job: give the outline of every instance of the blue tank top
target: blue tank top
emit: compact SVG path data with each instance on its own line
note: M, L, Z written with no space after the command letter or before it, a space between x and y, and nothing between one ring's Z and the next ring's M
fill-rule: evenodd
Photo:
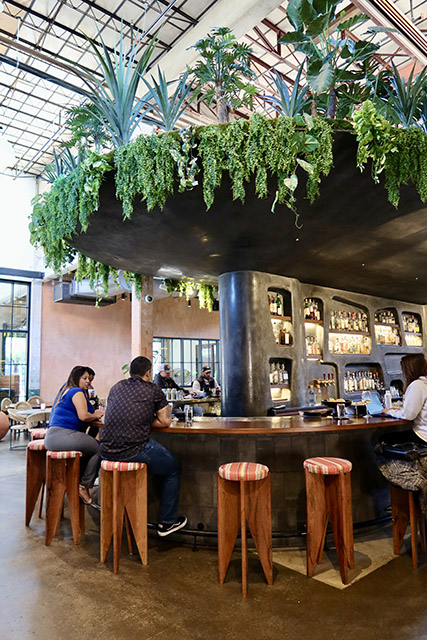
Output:
M49 427L60 427L78 431L85 431L89 423L80 420L72 400L75 394L84 391L79 387L74 387L68 389L62 396L56 406L54 407L53 416L51 415L49 422ZM88 413L94 413L94 409L85 396Z

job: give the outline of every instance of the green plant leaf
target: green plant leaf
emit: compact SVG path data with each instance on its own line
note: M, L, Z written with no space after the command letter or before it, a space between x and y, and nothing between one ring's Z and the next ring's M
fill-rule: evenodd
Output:
M309 64L307 71L307 81L314 92L321 93L329 88L333 82L334 74L332 66L329 62L322 63L322 60L317 60Z
M290 178L286 178L282 181L286 187L292 191L293 191L297 188L298 184L298 179L295 173Z
M303 25L303 22L301 14L302 4L307 0L289 0L286 12L289 21L292 25L296 31L299 31Z
M313 174L314 170L314 166L310 163L300 158L297 158L297 162L305 171L311 175Z

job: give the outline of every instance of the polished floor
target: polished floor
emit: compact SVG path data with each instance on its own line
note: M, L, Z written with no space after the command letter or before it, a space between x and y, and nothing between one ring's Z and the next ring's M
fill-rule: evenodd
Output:
M86 535L79 546L73 546L67 519L63 521L58 536L49 548L44 546L44 522L34 517L29 529L24 523L25 451L9 451L8 440L0 442L0 640L98 640L152 639L171 640L236 640L362 639L427 639L427 555L421 555L419 569L414 571L406 551L343 590L305 576L279 563L275 563L274 586L267 587L255 556L250 561L248 598L244 601L241 597L238 554L233 560L224 585L217 584L216 550L201 548L196 551L167 540L149 539L149 566L143 568L135 556L129 556L123 546L119 575L113 575L111 555L104 566L99 563L99 513L89 506L86 513Z

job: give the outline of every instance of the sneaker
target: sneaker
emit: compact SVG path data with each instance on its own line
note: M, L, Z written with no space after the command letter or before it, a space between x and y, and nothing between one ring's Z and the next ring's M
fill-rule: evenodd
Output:
M176 522L169 524L159 523L157 527L157 532L160 537L164 537L169 535L173 533L186 526L187 522L187 518L184 516L180 516Z

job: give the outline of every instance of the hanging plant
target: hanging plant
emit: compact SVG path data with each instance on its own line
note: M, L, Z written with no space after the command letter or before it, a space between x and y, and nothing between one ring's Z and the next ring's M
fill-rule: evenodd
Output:
M215 300L215 292L217 291L217 287L206 283L198 283L193 280L181 279L182 280L164 279L163 283L171 296L174 292L178 292L180 296L185 296L188 302L194 295L196 291L199 303L200 308L205 308L210 312L212 311Z

